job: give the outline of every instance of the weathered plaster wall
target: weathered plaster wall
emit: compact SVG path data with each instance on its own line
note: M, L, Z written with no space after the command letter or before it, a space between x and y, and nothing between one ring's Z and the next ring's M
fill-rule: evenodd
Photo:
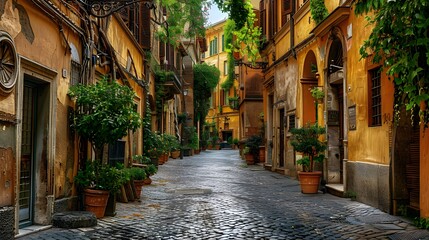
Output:
M308 1L302 6L304 7L300 8L294 16L295 20L295 25L294 29L295 33L294 37L295 45L299 44L301 42L308 37L309 37L310 33L314 28L316 26L315 21L311 19L310 7L309 6L310 1Z
M353 29L353 36L347 42L347 88L348 106L356 105L357 122L357 130L353 131L349 131L348 137L349 141L349 161L357 161L377 163L388 165L390 162L389 144L389 139L391 135L391 131L393 116L393 85L387 78L385 74L382 74L381 92L382 104L382 126L374 127L369 127L368 116L369 103L368 94L370 90L368 88L368 69L367 61L363 60L359 60L361 56L359 52L360 47L365 39L367 39L370 32L363 17L356 17L352 13L350 19ZM343 32L346 33L346 28L343 28Z

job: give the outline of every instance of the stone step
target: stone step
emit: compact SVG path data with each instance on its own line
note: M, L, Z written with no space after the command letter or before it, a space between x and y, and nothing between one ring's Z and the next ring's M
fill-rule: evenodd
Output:
M92 227L97 225L97 219L95 215L93 213L85 211L70 211L66 212L63 212L54 214L52 219L54 228L55 227L72 229L77 228Z

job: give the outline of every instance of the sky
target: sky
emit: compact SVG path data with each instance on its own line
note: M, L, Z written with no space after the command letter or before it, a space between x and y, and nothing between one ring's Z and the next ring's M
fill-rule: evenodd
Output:
M210 25L212 24L220 21L227 18L228 15L226 13L222 13L217 7L217 5L213 3L209 11L209 15L207 24Z

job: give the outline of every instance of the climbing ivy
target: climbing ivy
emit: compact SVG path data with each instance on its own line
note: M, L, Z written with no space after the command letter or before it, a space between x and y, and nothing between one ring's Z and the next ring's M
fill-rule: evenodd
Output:
M218 6L219 9L224 12L228 13L229 17L229 19L235 22L237 26L237 29L243 28L246 23L246 19L248 18L248 10L246 9L247 1L239 0L214 0L214 1Z
M215 66L210 66L205 63L201 64L196 64L193 69L194 75L194 110L196 118L195 119L196 121L205 119L207 115L208 111L210 107L210 98L212 92L219 82L220 72Z
M232 49L231 49L233 41L233 32L235 28L235 22L232 20L227 20L224 28L225 44L225 49L228 54L227 55L227 78L221 85L222 89L228 90L234 85L235 75L234 69L235 65L235 61L233 55Z
M324 3L324 0L310 0L310 9L311 15L314 21L318 24L324 20L329 14L327 9Z
M373 63L382 63L382 67L387 70L387 74L392 81L395 87L395 101L394 108L397 119L402 106L406 105L406 110L410 112L413 119L413 112L419 112L420 122L425 128L428 127L429 117L429 109L421 106L428 104L429 100L429 1L425 0L405 1L383 0L358 0L355 4L355 14L362 15L371 12L366 18L372 28L370 36L363 44L360 50L362 58L372 58Z
M248 61L254 64L259 57L260 59L259 48L261 40L261 28L256 24L257 20L256 15L253 9L253 5L251 4L250 0L246 0L244 6L247 11L247 17L246 21L242 27L235 23L235 29L233 33L236 37L235 41L233 41L231 50L235 52L239 52L242 56L246 56Z
M179 43L182 38L192 38L198 36L205 37L205 28L204 26L207 21L207 10L211 3L207 0L157 0L156 2L158 6L165 8L168 16L164 22L158 22L159 27L156 33L156 35L161 41L170 43L175 46Z

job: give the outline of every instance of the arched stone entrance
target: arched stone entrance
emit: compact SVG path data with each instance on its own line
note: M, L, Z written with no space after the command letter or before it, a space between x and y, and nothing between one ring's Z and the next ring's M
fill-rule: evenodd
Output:
M347 161L347 130L345 126L346 121L347 123L346 106L347 93L345 92L346 78L344 55L346 55L345 50L345 42L342 34L340 30L336 28L331 33L328 43L328 52L326 61L325 76L328 81L325 81L326 95L326 119L325 119L328 137L328 152L327 161L325 167L326 168L325 177L328 184L341 184L345 187L345 164Z

